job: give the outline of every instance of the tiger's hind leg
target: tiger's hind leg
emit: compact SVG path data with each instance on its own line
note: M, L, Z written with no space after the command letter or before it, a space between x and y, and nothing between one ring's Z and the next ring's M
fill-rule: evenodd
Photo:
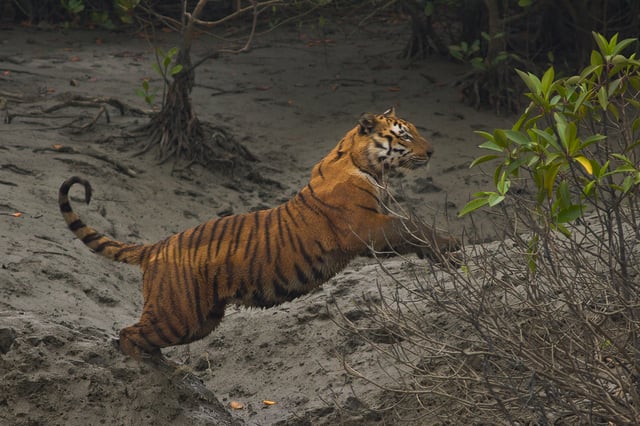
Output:
M157 358L162 358L160 349L164 347L190 343L203 338L210 334L220 323L224 315L225 308L222 304L213 308L200 324L187 323L181 324L176 316L163 315L162 320L158 319L152 310L148 308L144 310L139 322L120 331L120 348L123 353L139 360L146 357Z
M119 345L121 352L137 360L141 360L144 358L151 358L158 359L162 357L160 348L164 346L158 335L149 324L145 324L141 317L141 321L131 326L121 329L119 335Z

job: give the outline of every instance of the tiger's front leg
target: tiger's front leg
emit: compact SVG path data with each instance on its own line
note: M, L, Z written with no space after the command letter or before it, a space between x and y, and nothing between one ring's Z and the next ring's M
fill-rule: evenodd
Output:
M426 257L436 261L448 260L447 254L453 252L458 251L461 247L461 242L455 237L448 235L442 235L428 225L415 220L403 221L399 219L391 219L391 227L396 231L391 233L392 237L386 243L383 250L389 250L398 254L410 254L414 253L422 259Z

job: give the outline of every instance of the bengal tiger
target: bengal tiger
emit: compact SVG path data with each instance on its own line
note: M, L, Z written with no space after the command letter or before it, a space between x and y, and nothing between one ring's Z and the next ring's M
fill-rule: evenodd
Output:
M457 250L460 244L454 237L437 235L430 227L415 228L398 216L387 212L382 204L383 182L390 171L400 167L411 169L428 164L434 150L431 143L422 136L412 123L398 118L392 108L382 114L365 113L330 153L314 166L309 183L287 202L271 209L213 219L153 244L129 244L113 240L84 223L71 208L68 193L76 182L84 186L86 203L90 202L92 189L88 181L76 175L65 181L59 189L59 208L68 227L82 242L95 252L112 260L140 266L143 272L143 310L139 322L119 332L119 348L125 354L137 359L144 357L162 357L161 348L193 342L206 336L221 322L228 304L267 308L296 298L323 284L346 266L354 257L367 253L370 249L381 250L391 247L401 253L415 252L425 255ZM430 243L426 246L419 243L425 239Z

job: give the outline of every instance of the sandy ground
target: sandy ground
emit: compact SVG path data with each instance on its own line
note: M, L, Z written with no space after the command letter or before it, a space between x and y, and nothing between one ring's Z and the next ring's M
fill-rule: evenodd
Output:
M405 173L396 180L404 190L403 201L428 220L460 236L466 223L455 216L474 191L488 187L489 178L467 166L480 151L474 131L508 125L509 120L463 106L453 82L466 70L438 58L410 65L396 56L404 42L398 27L386 26L388 32L317 35L312 31L284 29L259 39L251 53L211 61L199 68L193 99L202 120L224 125L261 160L254 169L278 184L262 184L199 167L172 173L172 164L158 165L152 154L134 157L137 145L120 135L147 118L122 115L109 106L110 124L102 116L91 130L74 134L67 125L86 125L98 109L77 107L41 114L42 108L58 104L65 93L113 97L143 109L146 105L134 93L144 77L152 77L152 86L161 87L152 69L153 50L146 41L133 35L78 31L67 34L13 28L0 30L0 96L6 103L1 114L16 114L10 124L0 124L0 424L38 425L221 424L216 403L196 397L175 378L121 355L110 343L119 329L136 321L141 310L140 275L136 268L113 263L94 255L67 230L57 209L57 190L62 180L76 173L91 179L95 196L88 207L81 203L81 191L74 192L74 206L86 222L118 239L133 242L152 242L221 214L271 207L287 199L305 184L312 167L353 126L362 111L381 112L393 104L400 116L414 122L435 145L436 153L429 169ZM375 404L382 394L375 386L347 375L337 354L341 353L368 376L385 380L373 352L344 333L326 308L333 301L348 315L363 295L375 293L383 275L372 259L359 259L316 292L270 310L229 310L223 324L200 343L168 349L165 353L201 379L227 409L232 400L244 405L241 410L229 410L232 420L241 424L372 424L376 419L353 416L348 409ZM215 40L204 37L195 46L195 56L205 53ZM401 276L407 264L397 258L386 263ZM491 225L480 222L482 237L491 237ZM163 34L165 49L175 44L171 34ZM135 173L122 173L122 165Z

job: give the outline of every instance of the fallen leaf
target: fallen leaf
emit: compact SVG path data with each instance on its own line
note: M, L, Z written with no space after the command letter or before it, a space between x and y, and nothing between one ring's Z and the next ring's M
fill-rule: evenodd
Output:
M271 86L265 85L258 85L260 86L256 86L256 90L266 91L271 89Z
M276 401L266 400L262 400L263 404L268 405L274 405L278 403Z
M393 87L389 87L387 90L391 92L399 92L401 90L400 87L394 86Z
M231 401L229 405L231 409L238 410L239 410L244 408L244 406L241 402L235 401Z
M9 76L11 72L7 70L6 70L1 73L5 76Z
M76 56L73 56L69 58L69 61L73 62L77 62L81 61L80 57Z
M10 215L17 218L22 216L22 213L20 212L16 212L14 213L13 213Z
M63 147L63 145L61 144L56 144L52 145L53 149L58 150L62 149Z

